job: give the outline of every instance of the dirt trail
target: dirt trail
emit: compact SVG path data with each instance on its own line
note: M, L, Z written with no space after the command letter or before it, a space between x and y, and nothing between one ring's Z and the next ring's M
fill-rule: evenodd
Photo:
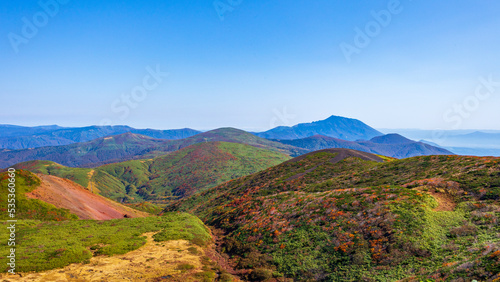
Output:
M87 175L89 180L88 183L87 190L91 191L93 193L99 194L100 192L97 188L95 184L92 180L92 178L95 172L96 171L92 169Z
M423 193L426 193L430 195L435 198L438 204L438 206L432 210L437 211L452 211L456 208L456 204L452 198L448 195L444 193L435 192L431 191L423 191L423 189L417 189Z
M142 234L147 237L147 244L136 250L123 255L94 257L90 259L90 263L86 264L79 263L70 265L65 268L36 273L25 273L20 277L8 277L10 281L104 281L108 282L121 281L195 281L200 279L194 279L193 274L202 271L201 257L203 253L202 249L185 240L175 240L163 242L155 242L152 238L155 232ZM187 263L195 268L185 271L177 270L178 265ZM196 255L187 250L191 247L195 247L199 253Z
M63 208L68 209L75 214L81 219L86 219L105 220L117 218L131 217L144 217L150 215L125 206L99 195L94 194L72 181L54 176L46 175L37 175L42 181L41 185L30 193L26 193L27 198L35 198L54 205L59 208Z

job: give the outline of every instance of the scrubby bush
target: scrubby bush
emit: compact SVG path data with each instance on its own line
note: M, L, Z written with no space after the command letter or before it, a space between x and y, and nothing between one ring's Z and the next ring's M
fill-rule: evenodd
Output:
M250 276L251 279L255 281L264 281L273 277L273 271L268 269L262 268L257 268L253 270Z
M466 236L475 235L477 231L477 229L476 227L472 225L467 224L462 226L454 228L450 230L450 234L455 237Z

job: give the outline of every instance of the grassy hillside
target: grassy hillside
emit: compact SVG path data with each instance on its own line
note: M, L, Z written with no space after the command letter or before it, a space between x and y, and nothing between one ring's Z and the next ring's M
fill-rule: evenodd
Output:
M70 213L69 210L56 208L55 206L36 199L30 199L26 198L25 193L31 192L40 185L40 179L30 171L19 170L15 172L16 193L15 202L15 218L9 218L9 215L7 207L8 201L7 203L8 195L9 173L6 172L0 173L0 220L17 219L29 219L51 221L60 221L78 219L76 215Z
M309 152L301 148L296 147L262 138L248 132L234 128L220 128L187 138L182 141L181 140L177 140L170 142L173 144L182 142L186 142L186 144L191 144L210 141L220 141L245 144L259 148L261 148L279 152L291 156L296 156Z
M255 174L234 180L182 200L169 206L166 211L185 211L194 213L207 223L225 231L226 235L223 250L235 258L235 267L242 269L255 269L268 277L281 275L301 280L350 281L396 281L400 279L442 281L462 278L482 281L500 278L500 228L498 224L500 191L500 159L451 156L430 156L388 161L379 163L349 156L339 161L339 151L308 154Z
M93 169L85 168L77 168L67 167L51 161L29 161L27 162L21 163L14 166L17 169L21 169L31 171L31 172L49 175L52 175L71 180L83 186L84 187L88 187L89 183L89 175Z
M155 203L165 203L194 193L199 190L210 188L229 180L254 173L285 161L291 158L283 154L242 144L222 142L202 142L157 158L141 160L135 160L101 166L93 169L79 168L70 168L51 162L37 161L22 163L15 166L17 168L27 169L35 172L53 175L70 179L83 186L94 189L102 195L118 201L136 202L146 200Z
M27 170L36 173L46 174L68 179L79 184L95 193L97 193L114 200L118 200L126 196L125 187L122 181L104 171L97 169L67 167L51 161L29 161L12 166L15 167L13 168Z
M159 214L163 209L159 206L151 203L149 202L140 202L138 203L125 203L125 205L135 209L138 210L146 212L150 214L155 215Z

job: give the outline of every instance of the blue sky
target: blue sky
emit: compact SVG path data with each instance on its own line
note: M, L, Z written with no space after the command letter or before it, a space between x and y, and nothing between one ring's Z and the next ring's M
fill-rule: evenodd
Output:
M500 57L498 50L500 43L500 1L370 1L292 0L262 1L258 0L184 1L103 1L61 0L21 1L0 2L0 92L3 100L0 123L24 125L58 124L64 126L83 126L97 124L126 124L134 127L163 129L189 127L201 130L229 126L250 130L262 130L279 125L289 125L323 119L331 115L357 118L376 128L467 129L500 129ZM357 49L347 60L341 46L350 46ZM370 42L355 41L358 28ZM149 74L158 70L162 73L157 81ZM373 13L386 16L378 21Z

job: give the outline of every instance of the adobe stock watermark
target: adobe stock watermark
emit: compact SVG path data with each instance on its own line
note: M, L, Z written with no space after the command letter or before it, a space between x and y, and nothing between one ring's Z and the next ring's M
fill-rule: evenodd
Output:
M371 12L372 20L367 22L364 26L364 28L355 27L354 30L355 34L352 43L343 42L339 44L339 46L347 62L350 63L354 54L360 54L363 49L369 46L373 39L381 33L383 28L386 28L391 22L394 15L398 15L404 10L399 0L390 0L387 5L386 9L383 9L377 12L373 10Z
M470 118L474 112L475 112L479 109L481 104L492 97L500 87L500 80L495 81L492 73L486 77L479 77L479 82L475 88L474 93L464 98L462 102L453 104L453 106L446 110L442 116L444 121L448 124L453 131L461 128L465 119ZM442 130L435 130L432 134L432 141L438 144L444 142L448 135Z
M221 21L224 21L224 15L229 12L233 12L236 7L242 4L243 0L217 0L213 2L213 4L214 8L218 16Z
M276 127L279 126L292 126L291 122L296 116L297 115L288 113L287 108L288 107L284 106L281 111L277 109L276 108L272 110L274 115L271 119L269 125L271 129Z
M19 33L9 32L8 37L9 41L12 48L15 53L19 53L19 49L20 45L24 44L28 44L30 40L34 38L38 33L40 29L44 27L49 23L49 19L55 17L59 13L61 5L66 5L70 0L40 0L38 3L41 9L32 15L31 18L24 17L20 20L24 23Z
M7 176L8 185L7 204L7 211L9 219L7 222L7 228L9 235L7 240L7 244L10 248L8 249L7 262L7 266L10 268L6 271L10 274L15 274L16 264L16 222L17 224L16 215L16 173L15 175L16 170L13 168L9 168Z
M113 114L117 115L120 120L125 120L130 114L132 109L136 109L142 101L143 102L147 98L149 94L157 88L169 74L168 72L164 72L160 70L160 65L156 65L155 69L149 66L146 67L147 74L143 77L141 86L140 84L132 88L129 93L124 93L118 98L114 100L111 104L111 110ZM112 125L114 121L110 118L104 118L100 124L101 126Z

